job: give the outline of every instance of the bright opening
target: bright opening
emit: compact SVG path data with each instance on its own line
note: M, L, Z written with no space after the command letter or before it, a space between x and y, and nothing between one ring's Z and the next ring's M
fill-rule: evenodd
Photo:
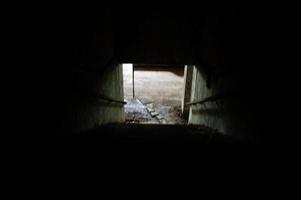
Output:
M125 106L125 115L126 123L140 123L163 124L185 124L186 122L182 115L181 106L181 102L183 97L184 83L184 66L169 66L149 65L127 64L123 64L124 90L124 98L127 103Z

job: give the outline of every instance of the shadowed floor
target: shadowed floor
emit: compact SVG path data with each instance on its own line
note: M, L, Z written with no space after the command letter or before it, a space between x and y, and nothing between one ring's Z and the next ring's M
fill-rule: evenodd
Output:
M189 166L189 164L202 162L219 159L223 160L232 157L241 161L240 156L243 152L246 159L256 159L256 149L250 145L221 134L215 132L203 126L173 125L149 124L112 124L74 135L69 137L57 138L56 143L56 148L57 156L64 160L71 158L76 160L80 157L85 159L88 158L102 163L102 166L107 166L113 163L113 167L121 169L127 164L131 166L130 169L135 169L143 163L145 168L156 165L161 166L167 163L171 168L182 166Z

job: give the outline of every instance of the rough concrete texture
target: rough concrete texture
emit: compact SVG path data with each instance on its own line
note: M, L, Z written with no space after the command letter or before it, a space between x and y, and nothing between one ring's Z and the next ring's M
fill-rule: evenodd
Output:
M163 105L158 104L154 106L156 111L159 114L155 117L160 120L161 118L162 122L162 123L171 124L185 124L187 123L185 119L183 117L180 108L180 106L177 106Z
M257 137L259 132L257 123L252 124L252 121L262 116L255 116L260 112L255 105L251 106L250 101L252 101L254 97L249 96L248 92L254 92L250 90L243 91L244 86L243 77L219 77L221 78L214 77L214 82L210 88L207 87L207 80L204 74L206 74L198 67L194 67L191 96L192 101L196 101L213 95L224 94L228 95L216 101L212 101L201 104L197 104L190 107L189 120L188 124L201 124L216 130L224 134L227 134L235 137L239 139L251 141L255 143L259 141ZM237 84L238 81L241 84Z
M186 116L188 116L189 111L190 107L186 104L191 101L191 90L192 84L193 66L191 65L186 65L184 69L184 86L183 93L182 97L181 106L182 113Z
M99 89L99 93L104 95L112 99L120 101L123 101L123 81L122 76L123 78L122 66L123 65L119 64L104 76L101 82ZM124 109L123 104L113 103L109 103L110 107L109 109L105 109L102 111L106 114L101 116L98 123L100 124L116 122L124 122L125 118L124 117Z
M77 85L67 97L61 102L64 107L64 112L61 113L61 123L57 130L57 137L63 136L63 134L71 134L87 130L99 125L116 122L124 122L124 111L123 104L120 104L103 100L98 98L97 94L118 100L123 100L122 69L121 65L117 65L107 70L105 75L101 76L96 76L88 73L80 72L76 72L73 81L71 78L70 82Z
M123 78L124 94L124 99L127 100L131 100L133 97L133 80L132 76L133 72L133 64L122 64L123 68Z
M216 109L215 104L210 102L211 103L199 104L191 106L190 105L189 120L188 124L203 124L216 129L221 132L225 132L225 130L222 122L219 120L217 115L214 115L210 113L207 113L208 110ZM197 69L199 68L194 67L193 70L192 84L191 91L191 101L197 101L210 96L212 95L212 89L207 88L206 83L206 81L203 74Z
M126 105L124 106L125 112L125 119L126 123L151 123L156 124L160 122L156 119L157 118L151 116L151 115L148 111L146 106L136 99L130 99L132 100L128 100Z
M55 128L62 130L84 130L98 124L101 119L113 119L114 114L109 114L111 105L103 105L93 98L77 88L82 88L89 93L99 92L102 83L98 77L112 73L104 69L110 69L115 67L114 61L120 63L137 63L177 65L192 64L201 68L203 77L196 84L195 88L204 89L203 93L196 91L196 97L222 93L231 93L237 91L241 92L241 97L220 101L218 106L214 103L206 103L202 109L193 108L193 112L190 120L194 123L204 123L232 135L248 138L260 136L269 140L275 136L270 127L279 128L275 124L283 119L282 115L275 113L282 109L283 99L289 99L282 92L292 87L285 81L278 82L285 77L282 72L287 71L283 66L277 71L271 61L278 61L274 56L268 57L269 47L273 46L267 42L272 34L266 34L267 22L260 17L254 17L254 10L250 8L249 12L242 6L224 1L211 6L192 6L188 9L182 7L177 9L168 8L156 9L143 7L138 10L136 6L128 10L123 7L116 7L85 9L65 9L59 13L60 19L56 31L60 35L59 56L60 60L54 70L56 74L53 80L58 80L58 87L54 89L56 102ZM114 87L108 83L107 87ZM104 106L109 110L100 108ZM290 95L289 91L284 93ZM115 84L113 79L111 84Z
M125 110L125 119L126 123L133 123L154 124L186 124L186 121L181 117L181 113L180 112L179 107L174 107L168 106L158 105L155 107L153 103L149 104L144 104L140 101L137 99L131 99L133 100L128 100L126 105L124 106ZM151 109L149 105L153 105L153 108L157 108L155 109Z

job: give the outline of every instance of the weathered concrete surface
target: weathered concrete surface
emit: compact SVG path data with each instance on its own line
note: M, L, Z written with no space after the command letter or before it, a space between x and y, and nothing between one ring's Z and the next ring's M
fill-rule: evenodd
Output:
M246 138L261 135L269 139L274 137L274 132L270 131L271 127L275 127L275 118L279 121L284 118L275 113L283 103L282 101L276 105L275 100L286 97L278 92L287 90L290 86L284 87L285 80L279 84L279 78L283 76L285 69L275 70L275 66L271 64L272 57L266 62L262 62L267 56L269 45L266 40L271 37L263 31L267 25L259 18L253 17L254 10L246 13L243 7L226 2L215 6L203 7L196 6L191 9L180 8L176 10L147 8L143 9L132 8L134 12L130 12L122 7L119 9L115 7L108 8L80 9L67 9L62 12L57 31L61 38L61 43L58 48L61 60L54 71L58 74L53 80L59 79L58 87L54 89L58 112L54 120L56 129L81 130L92 127L99 122L99 110L104 111L94 99L78 90L79 87L90 92L98 92L101 82L98 76L110 74L104 70L115 66L114 62L131 63L190 64L197 65L205 71L203 75L212 81L205 81L211 86L212 94L217 94L221 92L231 92L236 90L244 93L245 97L231 99L221 103L221 109L210 109L218 106L210 103L195 116L199 116L200 113L207 115L210 120L206 123L224 130L226 134L238 135ZM215 110L224 110L221 118L214 120ZM107 115L107 111L100 115ZM221 125L214 125L215 122ZM200 80L200 84L205 82Z
M124 94L124 99L127 100L131 100L133 97L133 77L132 79L133 71L133 64L122 64L123 68L123 78Z
M127 104L124 106L125 112L125 119L126 123L149 123L158 124L159 122L156 118L152 117L150 113L147 111L147 107L140 102L139 100L135 99L130 99L132 100L127 100Z
M210 102L210 103L199 105L199 104L191 106L190 105L189 120L188 124L202 124L218 130L221 132L225 132L225 128L223 123L219 117L218 119L218 115L213 115L213 116L209 113L205 112L208 110L217 109L215 105L215 104ZM197 67L193 67L192 87L191 88L191 101L196 101L210 96L213 94L212 89L207 88L206 83L204 76L201 72Z
M166 124L185 124L187 123L185 119L183 117L180 108L180 106L174 106L158 104L154 104L154 108L157 113L158 113L157 118L161 118L162 122Z
M81 72L74 72L73 79L69 79L71 85L68 92L64 94L65 98L60 102L63 107L60 118L60 123L56 131L58 137L63 136L66 134L71 134L87 130L102 124L124 122L124 111L123 104L120 104L99 99L94 96L98 94L117 100L123 100L123 92L122 69L121 65L117 65L109 69L106 72L103 76L99 76L92 74Z
M61 41L60 50L61 60L56 71L56 77L53 78L55 83L58 83L55 89L56 94L54 95L57 102L56 110L55 127L56 136L59 137L76 133L87 130L99 125L114 122L121 122L124 120L123 105L111 103L98 99L96 95L102 95L119 100L123 100L122 73L122 69L113 58L114 54L114 37L112 23L112 17L111 8L88 9L72 8L64 10L60 26L60 31Z
M116 100L123 101L123 77L122 66L123 65L119 64L118 65L107 73L103 78L99 87L99 93L104 95L112 99ZM101 116L98 122L100 124L116 122L124 122L125 119L124 114L124 109L123 104L113 103L108 104L110 105L105 105L110 107L109 109L103 108L103 113L106 113L105 114Z
M252 123L259 119L263 116L256 116L260 115L259 104L251 104L255 96L250 96L250 94L256 94L256 91L248 90L243 90L249 85L248 81L243 82L244 76L233 77L229 76L221 77L214 77L213 82L210 88L207 87L207 80L204 74L206 74L198 67L194 67L193 74L193 79L191 97L191 101L196 101L213 95L226 94L223 98L216 101L212 101L201 104L197 104L190 107L189 120L188 124L201 124L217 130L220 132L233 136L239 139L251 141L255 143L259 141L258 137L260 137L260 128L257 123Z
M124 106L125 110L125 119L126 123L133 123L154 124L186 124L186 121L182 118L181 113L179 107L165 106L160 104L158 105L154 105L154 103L149 104L145 104L145 105L138 100L136 99L131 99L133 100L128 100L126 105ZM152 108L149 107L149 105L152 105Z
M183 94L181 104L181 109L184 116L188 116L189 110L190 108L186 103L190 102L191 98L191 88L192 84L193 66L191 65L186 65L184 71L184 79Z

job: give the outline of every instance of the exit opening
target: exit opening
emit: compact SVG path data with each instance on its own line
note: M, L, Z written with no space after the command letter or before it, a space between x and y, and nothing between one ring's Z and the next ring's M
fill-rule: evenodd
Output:
M127 103L124 108L125 110L125 119L126 123L160 124L186 124L187 122L184 116L183 110L181 107L184 96L184 90L185 86L184 81L184 66L151 65L141 64L123 64L123 75L124 99Z

